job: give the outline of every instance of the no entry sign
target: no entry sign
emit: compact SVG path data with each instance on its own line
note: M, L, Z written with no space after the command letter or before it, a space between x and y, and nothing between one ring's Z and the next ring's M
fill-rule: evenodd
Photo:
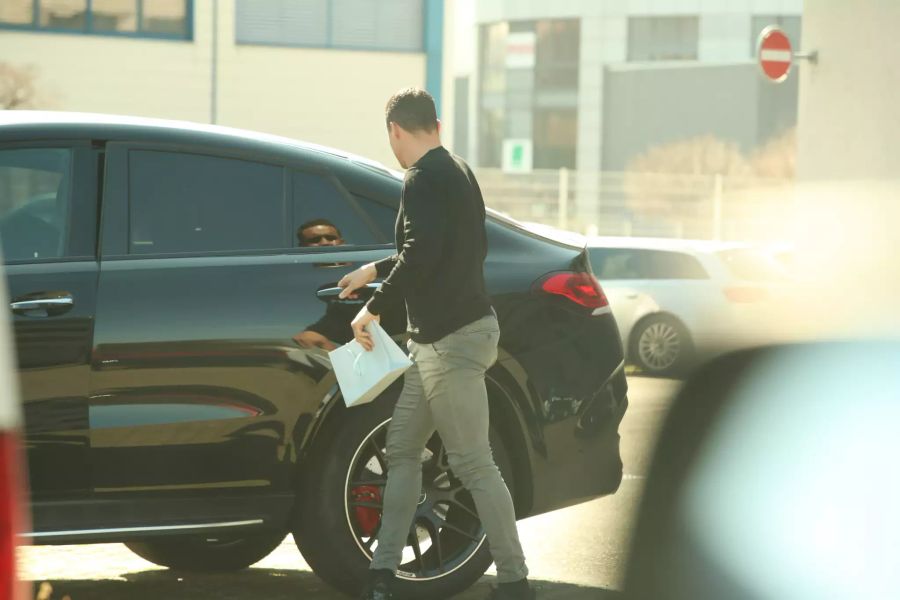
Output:
M786 34L779 27L771 26L763 30L759 37L758 48L758 60L764 74L772 81L778 83L782 82L787 78L792 64L793 54L791 43Z

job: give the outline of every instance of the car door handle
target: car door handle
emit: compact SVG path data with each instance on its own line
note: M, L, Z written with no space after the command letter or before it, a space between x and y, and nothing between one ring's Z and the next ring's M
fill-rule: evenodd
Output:
M638 294L636 293L629 293L631 294L627 294L626 297L628 299L636 299L638 298Z
M69 293L45 297L32 297L15 300L9 304L11 309L14 313L30 316L52 316L64 313L70 310L74 305L74 299ZM37 311L44 311L44 314L29 314Z
M316 294L319 299L326 301L333 299L336 299L343 290L343 288L337 287L333 287L331 288L326 288L319 290ZM364 286L373 292L380 288L381 284L379 283L370 283Z

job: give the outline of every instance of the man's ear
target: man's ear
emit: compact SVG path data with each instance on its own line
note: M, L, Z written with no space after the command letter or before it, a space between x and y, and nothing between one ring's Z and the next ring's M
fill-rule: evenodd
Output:
M391 121L389 124L389 133L391 137L398 139L400 138L401 131L401 127L395 122Z
M436 122L436 130L439 135L442 131L442 123L440 119L437 119Z

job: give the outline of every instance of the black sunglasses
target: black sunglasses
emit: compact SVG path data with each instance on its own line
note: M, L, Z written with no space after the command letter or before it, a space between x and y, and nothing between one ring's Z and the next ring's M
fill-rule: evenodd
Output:
M319 243L324 240L331 242L340 239L340 237L332 234L325 234L312 237L304 237L303 242L308 244Z

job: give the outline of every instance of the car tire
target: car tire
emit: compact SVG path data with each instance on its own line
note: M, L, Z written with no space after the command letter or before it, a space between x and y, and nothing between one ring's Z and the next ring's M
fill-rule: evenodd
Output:
M368 514L351 505L363 492L363 497L379 505L378 490L384 490L377 471L382 470L372 448L379 445L383 452L387 429L400 386L370 404L347 410L337 417L319 438L321 442L313 451L309 461L309 471L304 481L305 496L294 517L293 528L295 542L307 562L316 574L332 586L350 595L359 594L367 581L372 549L380 519L380 508L369 507L374 513ZM436 506L433 512L445 508L445 523L467 528L471 535L478 527L478 542L465 538L444 526L436 535L443 540L443 555L438 553L429 528L427 540L429 545L419 549L421 557L412 571L405 557L414 551L410 543L404 551L404 560L394 586L394 597L400 599L427 598L436 600L456 595L476 583L493 562L471 499L441 459L440 439L435 434L430 441L423 457L423 491L444 476L465 499L469 513L461 508ZM499 434L492 426L490 435L495 460L511 493L514 493L511 461ZM415 530L421 546L424 538L420 524L427 502L422 500L417 510ZM435 565L439 556L445 559L445 574ZM361 482L362 473L371 476ZM450 550L455 547L459 550L455 556ZM444 468L444 475L434 475ZM370 480L373 485L361 485Z
M643 374L664 377L681 375L689 364L693 353L693 348L689 332L676 318L666 315L654 315L646 318L640 322L632 333L630 339L629 357L632 363L639 367Z
M177 570L200 572L226 572L244 569L264 558L269 554L281 543L285 536L285 532L238 537L182 536L130 542L124 544L135 554L155 564Z

